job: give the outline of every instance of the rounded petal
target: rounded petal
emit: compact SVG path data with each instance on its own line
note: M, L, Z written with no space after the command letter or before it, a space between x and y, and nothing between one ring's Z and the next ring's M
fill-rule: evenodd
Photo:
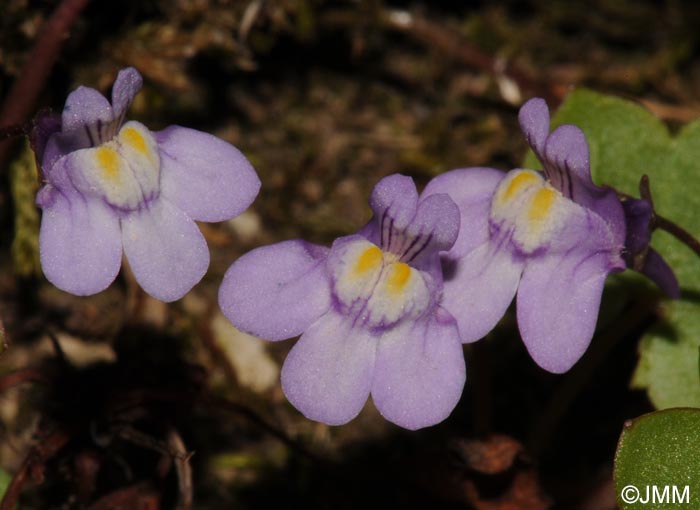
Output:
M418 195L413 178L399 174L392 174L379 181L373 189L370 199L370 204L381 231L394 229L401 230L407 227L414 218L418 201Z
M414 220L407 229L407 234L411 236L429 236L428 251L444 251L450 249L456 241L459 232L460 220L460 212L458 207L447 193L429 195L419 202Z
M66 132L79 130L83 131L86 126L96 126L98 123L103 124L110 124L114 119L112 107L107 99L98 91L89 87L81 86L69 94L62 113L62 130Z
M521 108L519 112L518 118L521 129L533 151L541 158L546 140L549 133L550 120L549 111L545 100L541 98L532 98L525 103Z
M569 198L578 204L598 214L609 226L618 243L624 242L626 232L624 211L616 192L610 188L597 186L593 183L590 170L588 143L582 130L575 125L562 125L549 135L546 142L543 163L546 175L551 184Z
M341 425L353 419L362 409L369 395L372 383L378 338L370 334L368 330L353 325L353 318L343 316L334 311L330 311L313 324L302 336L290 352L283 366L281 376L283 390L289 401L308 418L331 425Z
M108 287L116 277L120 269L122 251L118 217L115 212L102 202L96 199L87 199L78 195L65 195L54 189L44 191L42 203L43 211L39 240L41 265L44 273L49 281L62 290L78 295L90 295L101 291Z
M203 277L209 264L209 252L205 241L195 222L183 212L161 197L139 211L135 211L122 218L122 235L124 251L137 281L147 293L158 299L168 302L180 299Z
M212 135L195 130L178 126L173 126L154 134L159 146L161 157L161 194L195 220L210 222L228 220L242 213L253 202L259 191L261 183L251 164L240 151L230 144Z
M422 197L445 192L458 206L460 213L460 229L456 242L448 253L449 256L455 258L463 256L478 246L486 242L489 236L488 221L492 198L496 188L506 175L503 171L489 168L476 167L453 170L438 176L430 181L423 192Z
M547 139L544 154L545 161L550 164L545 164L545 173L554 186L566 196L573 199L576 194L575 186L593 186L590 170L589 159L589 150L586 138L582 130L574 125L566 124L560 126L552 132ZM551 175L553 168L566 175L564 183L556 183L556 175Z
M134 67L128 67L119 71L112 90L112 104L114 115L121 123L128 108L136 95L142 87L143 80L139 72Z
M329 249L299 240L292 240L252 250L238 259L227 271L219 291L219 304L226 317L239 329L268 340L281 340L299 335L330 308L330 285L325 266Z
M384 333L379 344L374 379L371 392L374 403L385 418L405 428L413 430L433 425L446 419L459 401L466 378L465 364L459 334L455 320L448 312L438 308L435 314L416 322L408 321Z
M590 343L595 329L604 282L610 269L609 255L592 251L580 251L563 255L552 255L530 260L524 270L517 296L517 315L520 332L528 351L537 364L549 372L560 373L568 371L581 357Z
M506 312L517 290L524 262L506 250L487 241L464 257L455 261L446 257L443 263L445 275L442 305L454 316L457 321L462 342L472 342L480 339L490 332Z

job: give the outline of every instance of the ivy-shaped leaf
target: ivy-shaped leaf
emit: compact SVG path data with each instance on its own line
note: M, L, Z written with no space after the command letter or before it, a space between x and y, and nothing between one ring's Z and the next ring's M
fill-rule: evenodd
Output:
M644 174L649 175L656 209L660 214L697 235L700 231L700 120L688 124L674 138L663 123L644 108L632 102L580 89L571 93L553 118L553 125L572 123L578 125L585 133L590 146L593 179L598 184L608 184L623 192L637 196L639 179ZM663 300L660 305L662 319L647 331L640 344L640 360L633 378L633 386L646 389L653 404L658 408L686 406L700 406L700 378L698 374L698 350L700 346L700 260L692 251L665 232L655 231L652 243L674 269L683 290L683 298L677 301Z
M614 477L619 506L623 510L648 510L654 508L662 508L666 510L682 510L700 507L700 409L670 409L645 415L627 423L620 438L616 454Z

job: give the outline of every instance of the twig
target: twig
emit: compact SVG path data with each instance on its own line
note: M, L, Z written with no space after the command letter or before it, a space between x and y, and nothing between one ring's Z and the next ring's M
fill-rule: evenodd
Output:
M34 447L30 450L18 472L13 477L0 503L0 510L15 510L22 490L28 478L30 478L36 483L43 483L43 473L46 462L62 449L70 439L72 435L60 429L46 437Z
M42 89L59 55L71 27L80 13L88 5L89 0L63 0L45 24L39 37L27 58L20 75L13 84L0 109L0 125L11 126L24 123L32 111ZM0 167L3 167L11 145L6 141L0 141Z
M184 442L181 436L174 428L170 428L168 432L166 441L171 451L174 453L173 458L178 478L178 500L176 506L176 510L191 510L193 501L192 470L189 461L193 454L192 452L187 452Z
M125 488L119 489L101 498L88 507L87 510L113 510L136 509L156 509L160 508L160 495L149 482L141 482Z
M477 69L492 75L497 79L505 78L515 83L519 89L540 95L545 98L552 108L560 104L567 91L566 87L560 84L544 82L535 79L529 72L514 64L488 54L467 40L460 34L447 26L430 20L408 11L388 9L380 9L374 17L359 18L356 12L340 11L330 12L324 16L324 22L330 25L353 26L374 21L382 28L400 32L428 48L436 49L449 58L452 58L466 66Z
M15 371L0 377L0 394L11 388L24 383L33 382L48 383L48 379L40 369L31 367L30 368L26 368Z

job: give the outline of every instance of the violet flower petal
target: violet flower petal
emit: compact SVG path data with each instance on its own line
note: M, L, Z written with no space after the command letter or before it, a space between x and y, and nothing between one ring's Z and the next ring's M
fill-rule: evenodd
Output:
M447 418L459 401L466 378L465 364L458 330L454 318L445 310L438 308L435 314L427 316L417 322L407 321L383 334L379 342L374 379L371 392L374 403L382 415L388 420L410 430L414 430L436 424Z
M76 194L67 195L55 190L45 190L41 197L43 212L39 238L41 263L43 271L48 280L58 288L76 295L90 295L101 291L108 287L116 277L120 269L122 251L118 218L108 206L98 199L82 197Z
M399 174L393 174L379 181L373 189L370 199L370 203L379 227L382 223L382 218L389 217L392 222L392 228L400 230L405 229L414 218L418 202L418 194L412 178ZM383 227L388 230L388 224Z
M545 102L540 98L533 98L522 107L519 115L520 125L530 145L542 164L544 173L548 181L566 197L591 210L606 220L619 243L624 242L626 228L623 210L616 193L611 188L596 186L591 179L589 149L585 135L579 127L572 125L561 125L547 136L549 128L549 112Z
M457 258L465 255L480 245L486 242L489 236L488 221L483 221L489 214L494 191L506 174L500 170L476 167L475 168L459 169L444 173L432 179L425 188L422 197L426 197L438 193L446 193L457 205L461 214L460 230L456 242L447 253L452 258Z
M518 116L520 126L523 133L529 144L538 155L544 152L545 143L549 133L550 119L548 107L545 100L541 98L532 98L521 107Z
M226 317L241 330L272 341L281 340L299 335L306 330L329 309L331 300L329 278L326 273L325 263L330 249L299 240L292 240L258 248L240 257L227 271L219 291L219 303Z
M604 283L610 269L609 254L585 250L570 253L550 255L529 260L521 279L517 297L517 318L522 339L535 362L544 369L556 373L566 372L579 360L589 345L595 330Z
M427 253L448 250L453 246L459 233L460 225L460 211L458 207L446 193L428 195L421 199L418 204L414 218L406 230L408 236L424 239L432 249L423 251Z
M307 329L289 353L283 366L281 375L282 387L287 398L294 406L308 418L331 425L341 425L353 419L362 409L369 395L373 377L378 338L370 334L368 330L353 326L354 318L341 315L334 311L329 311Z
M112 106L106 98L98 91L92 88L83 86L79 86L76 90L72 91L67 98L62 114L62 128L64 132L83 131L85 126L90 126L99 124L108 124L112 122L114 118Z
M672 269L661 256L661 255L650 247L646 255L644 266L640 272L650 279L669 297L673 299L680 299L681 293L678 281Z
M241 214L253 201L260 189L260 180L249 162L238 149L226 142L207 133L177 126L172 126L164 130L153 134L159 145L161 157L161 193L195 220L212 222L225 220Z
M445 280L442 304L457 320L462 341L466 343L478 340L486 335L498 322L505 313L516 292L525 263L507 250L488 241L459 260L453 261L448 257L444 258Z
M125 254L136 279L143 289L155 298L168 302L180 299L205 275L209 262L209 253L205 240L195 222L183 212L162 197L140 210L132 212L122 218L122 239Z
M112 105L114 118L121 124L127 111L133 100L142 87L143 80L139 72L133 66L120 70L114 83L112 90Z

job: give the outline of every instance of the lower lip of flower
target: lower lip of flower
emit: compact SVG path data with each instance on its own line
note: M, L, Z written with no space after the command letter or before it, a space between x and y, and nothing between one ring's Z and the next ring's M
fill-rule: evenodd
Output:
M396 254L385 251L366 240L356 240L341 248L342 251L332 265L335 295L347 313L357 314L364 317L370 326L375 326L391 324L408 315L414 316L421 313L429 306L431 299L429 287L426 281L427 276L399 259Z

